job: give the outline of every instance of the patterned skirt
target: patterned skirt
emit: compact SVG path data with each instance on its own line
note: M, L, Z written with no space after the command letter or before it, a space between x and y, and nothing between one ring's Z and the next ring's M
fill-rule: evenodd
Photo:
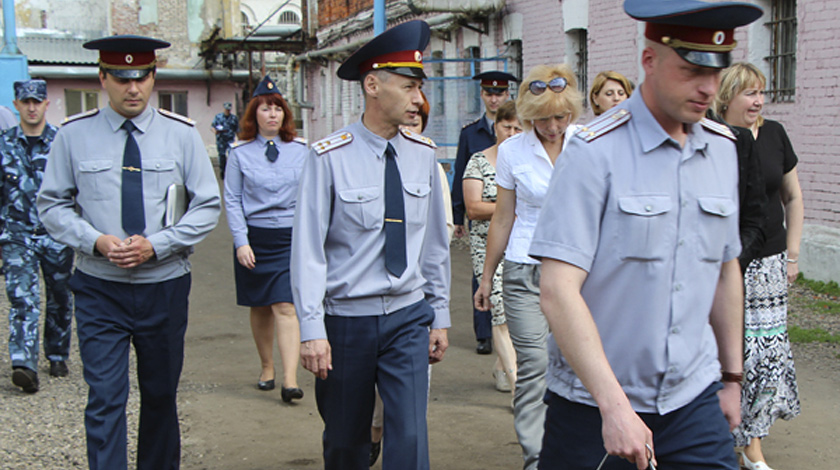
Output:
M790 420L801 412L794 363L787 330L787 308L788 304L787 261L785 252L751 261L745 275L745 337L744 366L745 378L741 399L742 424L732 432L737 446L747 445L752 438L761 438L767 436L774 421L779 418Z

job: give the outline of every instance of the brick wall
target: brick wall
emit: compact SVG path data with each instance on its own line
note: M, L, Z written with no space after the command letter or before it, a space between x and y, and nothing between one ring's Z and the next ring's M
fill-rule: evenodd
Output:
M523 76L527 75L528 71L535 66L541 64L553 64L565 62L565 34L563 30L562 9L559 0L509 0L507 4L508 11L512 13L519 13L523 14L522 41Z
M373 0L318 0L318 23L320 27L326 27L337 21L347 18L363 10L373 8Z

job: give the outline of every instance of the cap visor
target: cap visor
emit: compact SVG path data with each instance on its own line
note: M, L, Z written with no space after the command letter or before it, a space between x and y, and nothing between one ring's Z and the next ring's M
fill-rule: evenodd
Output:
M150 73L153 69L152 68L136 69L112 69L104 68L107 72L115 77L123 79L140 79L144 77Z
M426 79L427 77L423 69L416 67L398 67L394 68L383 68L378 70L384 70L400 75L415 78Z
M26 94L26 95L17 96L15 99L18 101L23 101L27 99L31 99L35 100L39 102L42 102L47 98L39 95L30 94Z
M706 52L691 50L683 48L675 48L675 52L688 62L695 65L718 69L722 69L728 67L731 63L731 56L729 52Z

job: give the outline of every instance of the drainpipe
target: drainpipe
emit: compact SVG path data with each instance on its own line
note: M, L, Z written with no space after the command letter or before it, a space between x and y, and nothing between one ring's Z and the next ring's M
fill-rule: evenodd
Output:
M15 81L26 80L30 78L27 67L28 63L26 56L22 55L17 46L15 8L13 0L4 0L2 5L4 21L4 41L5 45L0 53L0 105L10 107L14 98L13 89L13 84Z
M377 36L385 31L386 21L386 16L385 11L386 9L385 0L374 0L374 19L373 23L374 29L373 31L374 37Z

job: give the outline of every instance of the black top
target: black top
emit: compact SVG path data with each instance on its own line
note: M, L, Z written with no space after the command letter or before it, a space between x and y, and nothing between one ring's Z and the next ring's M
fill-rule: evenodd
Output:
M761 164L768 199L767 218L765 225L766 242L758 257L766 257L783 252L786 248L786 230L784 224L784 209L781 198L780 192L783 176L794 169L798 160L791 143L782 125L776 121L766 120L764 124L759 130L755 145Z
M739 225L742 250L738 259L743 273L747 267L763 248L765 240L764 226L767 214L767 199L761 165L753 136L749 129L737 127L732 128L737 137L736 147L738 156L739 176L739 192L740 202Z

